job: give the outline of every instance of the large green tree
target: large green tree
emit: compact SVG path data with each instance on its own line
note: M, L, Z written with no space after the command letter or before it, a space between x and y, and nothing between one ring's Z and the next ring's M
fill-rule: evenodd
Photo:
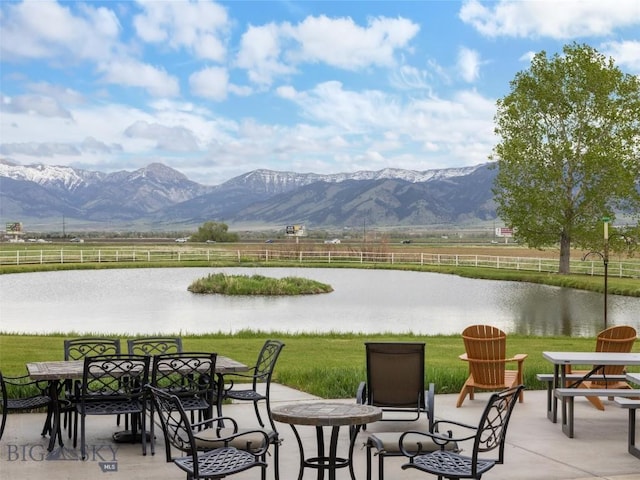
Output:
M235 242L239 239L238 234L228 232L228 225L220 222L207 221L200 226L197 232L190 237L190 241L195 242L204 242L208 241L223 242Z
M600 250L603 246L603 218L609 217L613 223L617 214L625 214L625 221L637 222L640 206L640 77L623 73L613 62L588 45L571 44L564 47L563 54L548 58L544 51L535 55L528 70L517 73L511 84L511 92L497 102L495 131L499 139L492 156L497 163L498 171L494 186L498 215L510 226L515 228L517 238L534 249L560 245L560 273L570 273L570 250L572 246Z

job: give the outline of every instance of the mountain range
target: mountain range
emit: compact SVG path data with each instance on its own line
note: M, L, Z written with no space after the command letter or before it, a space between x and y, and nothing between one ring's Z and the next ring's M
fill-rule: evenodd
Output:
M331 174L297 173L258 169L233 178L217 186L207 186L191 181L183 174L161 163L153 163L139 170L108 173L78 169L66 166L20 165L0 159L0 218L2 222L22 222L26 230L31 225L59 225L61 219L76 227L96 230L129 229L167 230L192 228L206 221L223 221L231 227L280 228L292 224L305 224L307 228L344 228L366 224L372 226L393 227L472 224L495 219L492 185L497 172L490 163L469 167L418 171L398 169Z

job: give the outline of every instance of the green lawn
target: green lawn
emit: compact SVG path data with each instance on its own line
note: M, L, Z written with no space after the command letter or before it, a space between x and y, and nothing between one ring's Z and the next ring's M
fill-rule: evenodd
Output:
M365 379L365 341L420 341L426 343L426 381L435 383L437 393L453 393L459 391L466 378L467 372L466 364L457 358L465 350L460 335L444 336L424 336L381 334L377 335L343 334L268 334L257 332L242 332L234 335L208 335L183 337L183 348L188 351L214 351L251 365L255 362L260 347L267 338L277 338L284 341L285 345L275 370L275 381L324 398L354 398L359 382ZM63 340L74 335L5 335L0 335L0 369L7 375L25 373L25 363L32 361L61 360L63 356ZM540 389L544 386L535 379L535 373L545 372L552 373L552 365L542 358L542 351L592 351L595 346L595 338L553 337L537 337L509 335L507 339L508 354L525 353L529 355L525 363L525 383L528 389ZM633 350L640 353L640 341ZM633 367L631 371L640 371L640 367Z

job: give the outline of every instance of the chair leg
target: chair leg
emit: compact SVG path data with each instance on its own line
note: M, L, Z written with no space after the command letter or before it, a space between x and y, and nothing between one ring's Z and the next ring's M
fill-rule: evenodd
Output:
M256 400L253 401L254 405L254 408L260 427L264 428L264 424L261 418L261 417L258 406L258 401Z
M81 432L80 436L81 448L81 456L82 460L86 460L87 456L86 452L85 439L85 420L86 416L87 415L83 414L80 417L80 424L81 422L80 428Z
M602 402L599 397L593 396L586 396L587 400L591 403L599 410L605 410L605 408Z
M462 388L458 397L456 405L457 408L460 407L463 403L467 395L469 394L470 399L473 399L473 387L469 386L470 378L468 378Z
M280 441L281 441L278 437L274 443L274 478L275 480L279 480L280 476L279 469L279 449Z
M0 439L2 438L6 423L7 418L7 414L6 410L3 410L2 414L2 418L0 426Z

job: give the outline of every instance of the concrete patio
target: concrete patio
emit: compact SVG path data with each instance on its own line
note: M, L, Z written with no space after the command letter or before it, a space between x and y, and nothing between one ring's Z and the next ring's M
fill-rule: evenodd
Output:
M524 403L516 405L507 436L504 465L498 465L484 476L487 480L585 480L589 479L624 480L640 480L640 460L627 453L627 412L605 400L606 411L598 411L584 399L576 400L575 438L569 439L562 432L560 424L554 424L546 419L546 391L526 391ZM79 461L79 452L71 448L71 442L64 448L64 460L46 460L47 439L39 436L44 419L42 414L9 415L6 429L0 444L0 479L43 478L54 480L103 478L110 480L156 479L160 480L183 479L184 473L171 463L165 462L163 437L158 435L155 456L142 456L140 444L114 444L110 436L118 430L114 417L90 417L87 422L87 443L89 447L89 458L85 461ZM478 393L474 401L466 400L461 408L455 408L456 395L436 395L436 417L476 424L489 393ZM277 424L284 440L281 448L280 470L282 480L298 479L299 452L296 442L289 425ZM387 422L370 425L367 431L359 433L354 456L355 472L358 479L365 479L365 451L362 447L368 432L390 430L393 426ZM387 458L385 471L387 480L431 479L435 477L412 470L401 470L402 458ZM278 385L272 385L273 405L303 401L317 401L321 399ZM256 425L252 405L244 403L225 405L225 415L233 416L244 426ZM315 446L315 430L311 427L298 427L308 454L313 453ZM253 469L228 478L242 480L260 478L259 470ZM342 428L340 454L347 455L347 428ZM303 479L317 478L315 471L306 469ZM338 479L349 479L347 468L338 472ZM373 479L377 479L377 458L373 458ZM273 479L273 470L268 468L266 478ZM422 426L413 422L407 429ZM353 402L353 398L338 401Z

